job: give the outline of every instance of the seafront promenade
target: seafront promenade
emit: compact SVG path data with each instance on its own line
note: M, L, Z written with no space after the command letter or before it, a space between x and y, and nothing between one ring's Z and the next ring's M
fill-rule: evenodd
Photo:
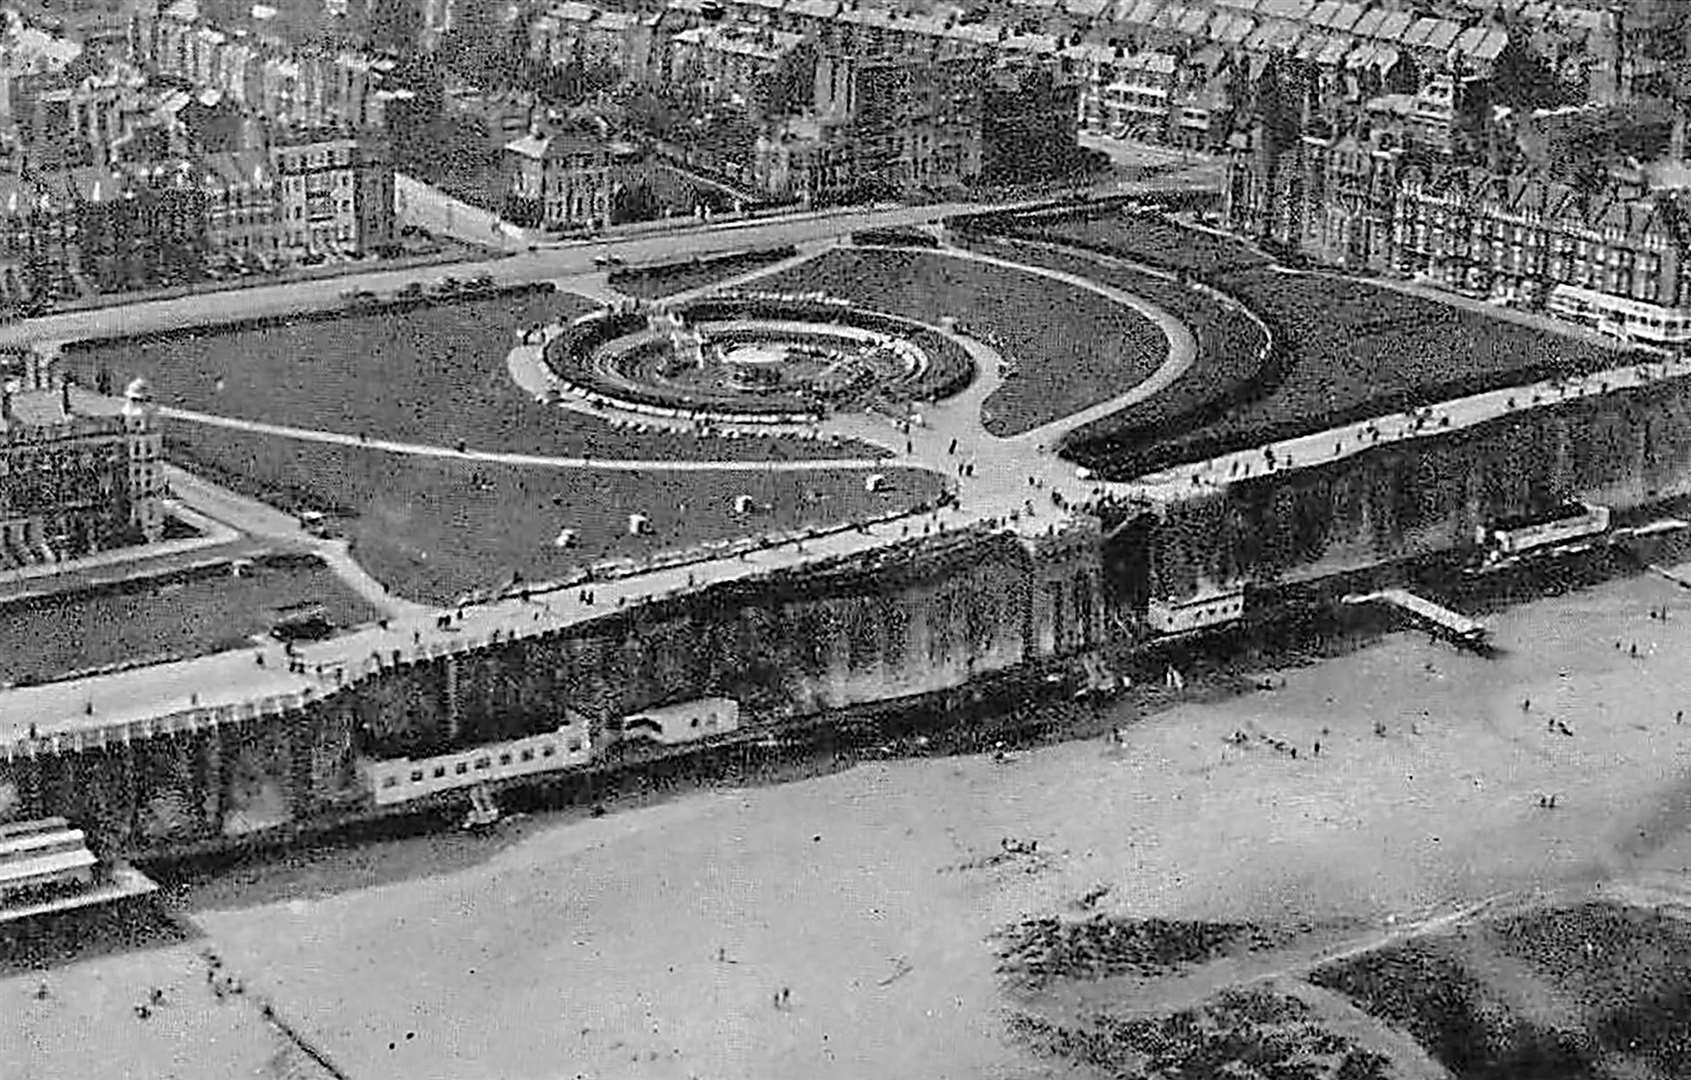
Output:
M1185 328L1141 300L1131 305L1158 324L1169 339L1169 357L1152 375L1110 400L1013 438L996 438L981 426L981 404L1002 384L1001 356L978 340L952 335L974 358L979 375L965 392L947 401L924 406L920 423L905 424L871 413L841 415L821 423L819 432L887 446L896 456L874 464L927 468L952 478L954 503L893 519L690 558L686 562L634 567L600 580L533 585L523 594L447 611L408 604L379 623L327 641L299 646L291 657L275 644L93 677L0 692L0 753L28 753L31 734L41 740L118 738L131 725L161 722L205 723L332 692L388 665L475 649L492 640L550 633L626 607L723 582L739 581L828 559L858 556L932 533L973 528L1008 530L1030 538L1061 530L1073 520L1067 509L1101 499L1156 504L1218 491L1234 481L1326 465L1393 441L1446 434L1511 414L1691 374L1691 360L1635 364L1584 377L1480 394L1118 483L1084 477L1052 451L1068 431L1160 390L1189 367L1195 345ZM540 369L540 344L521 344L512 351L508 366L518 378ZM617 418L615 406L600 405L594 412ZM658 462L628 462L628 468L658 468ZM757 470L766 466L720 463L720 467ZM1111 289L1084 284L1120 302ZM436 447L394 449L446 453Z

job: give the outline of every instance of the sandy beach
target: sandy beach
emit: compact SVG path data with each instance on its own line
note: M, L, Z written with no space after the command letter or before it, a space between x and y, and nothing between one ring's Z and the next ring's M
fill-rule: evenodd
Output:
M1018 753L1010 763L966 757L875 762L811 781L695 793L593 819L573 814L523 820L496 837L427 837L332 852L218 878L189 892L186 914L237 972L349 1076L426 1078L1035 1077L1063 1071L1029 1056L1007 1038L990 934L1016 918L1065 911L1077 896L1108 885L1097 909L1143 916L1387 924L1517 889L1573 884L1685 865L1689 727L1674 718L1691 704L1691 601L1663 622L1646 613L1683 601L1671 583L1643 576L1513 608L1490 619L1500 656L1477 658L1406 632L1340 659L1267 675L1284 688L1160 712L1129 728L1124 746L1093 739ZM153 968L178 963L182 948L124 953L53 970L57 1009L23 1008L37 980L24 974L0 980L11 1033L0 1034L0 1076L237 1076L221 1055L186 1055L164 1072L74 1069L86 1023L106 1024L105 1054L120 1056L160 1035L127 1014ZM171 1032L185 1041L227 1040L212 1009ZM1225 741L1235 730L1283 740L1297 758L1254 737L1241 746ZM994 859L1007 839L1038 845L1031 855Z

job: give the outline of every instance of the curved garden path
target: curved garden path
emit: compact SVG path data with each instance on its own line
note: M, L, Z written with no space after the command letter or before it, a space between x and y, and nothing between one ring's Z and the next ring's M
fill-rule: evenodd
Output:
M159 407L159 415L179 421L309 441L409 455L524 466L588 469L615 472L722 472L727 471L796 472L885 467L886 461L874 458L804 459L771 459L747 461L564 457L469 449L461 450L436 445L402 442L252 421L169 407Z

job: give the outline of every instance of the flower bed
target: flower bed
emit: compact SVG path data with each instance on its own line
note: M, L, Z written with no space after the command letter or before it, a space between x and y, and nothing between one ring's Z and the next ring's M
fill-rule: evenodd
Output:
M1021 272L941 253L862 249L833 251L803 265L761 280L759 286L791 293L822 292L848 301L861 310L881 312L936 326L949 316L1000 352L1014 367L1017 375L987 399L988 429L999 435L1018 434L1107 399L1151 374L1167 356L1167 341L1157 327L1138 313L1095 293L1031 272Z

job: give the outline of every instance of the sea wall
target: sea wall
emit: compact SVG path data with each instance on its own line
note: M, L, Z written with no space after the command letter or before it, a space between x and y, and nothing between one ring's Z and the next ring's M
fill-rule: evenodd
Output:
M1544 510L1567 498L1580 498L1622 511L1691 493L1691 379L1676 379L1561 403L1529 408L1455 432L1386 444L1332 463L1236 482L1222 492L1173 504L1137 536L1149 594L1171 598L1192 595L1206 583L1242 580L1260 585L1305 580L1473 546L1477 529L1503 516Z
M339 691L32 742L0 758L0 818L62 814L88 830L105 853L142 857L214 846L369 810L359 760L424 755L551 730L570 712L586 719L595 747L611 745L605 721L648 707L712 694L740 700L743 724L756 730L863 703L913 697L962 685L976 676L1073 656L1099 646L1105 624L1097 528L1084 522L1065 533L1033 539L982 530L919 541L875 554L707 588L615 611L589 621L422 656L376 656Z

